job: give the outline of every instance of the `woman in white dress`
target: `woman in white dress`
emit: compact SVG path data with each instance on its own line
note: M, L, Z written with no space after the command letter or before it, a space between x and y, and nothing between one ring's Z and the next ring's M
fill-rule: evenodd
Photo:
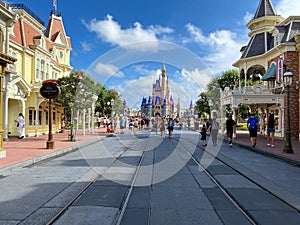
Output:
M18 132L19 136L18 137L19 139L23 139L24 138L24 134L23 133L25 121L24 117L22 113L19 113L19 115L17 119L14 121L17 122Z

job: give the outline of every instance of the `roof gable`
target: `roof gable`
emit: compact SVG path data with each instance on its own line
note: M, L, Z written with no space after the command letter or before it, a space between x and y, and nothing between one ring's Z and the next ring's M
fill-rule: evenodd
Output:
M62 21L61 17L56 16L53 14L52 14L49 20L48 25L45 34L46 38L47 37L53 42L66 45L69 47L70 47L70 41L68 41L68 37L66 35Z

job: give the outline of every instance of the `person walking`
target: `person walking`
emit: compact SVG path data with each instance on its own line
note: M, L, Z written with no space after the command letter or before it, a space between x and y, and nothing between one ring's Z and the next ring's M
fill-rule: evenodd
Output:
M134 126L134 121L133 120L135 119L131 118L129 124L129 129L131 136L133 134Z
M247 123L247 127L249 131L251 143L252 145L252 147L255 147L256 146L257 136L257 131L259 123L259 121L257 117L256 118L254 113L253 112L249 118L248 117Z
M134 134L137 134L138 133L139 125L138 118L135 118L134 123Z
M271 112L270 111L267 123L267 146L269 147L271 147L269 146L274 147L274 143L275 127L275 119L274 114L275 113Z
M217 122L215 117L214 117L210 124L208 129L210 133L210 135L212 139L213 146L216 146L217 144L217 139L219 127L219 123Z
M101 118L102 117L98 116L97 121L98 128L100 128L101 122Z
M161 138L163 138L165 133L165 128L166 126L164 117L161 118L160 128L160 132Z
M18 132L18 137L19 139L23 139L24 137L24 133L23 133L25 121L24 117L22 113L19 113L19 115L17 119L14 121L17 122Z
M229 115L227 120L226 121L226 130L227 138L229 142L229 146L232 147L233 134L235 133L235 129L236 123L232 118L232 115Z
M207 132L206 124L203 124L201 129L201 133L200 131L201 135L202 145L205 146L207 146L206 140L206 136Z
M172 136L172 135L174 128L174 121L172 117L170 117L168 122L168 126L169 138L173 137Z

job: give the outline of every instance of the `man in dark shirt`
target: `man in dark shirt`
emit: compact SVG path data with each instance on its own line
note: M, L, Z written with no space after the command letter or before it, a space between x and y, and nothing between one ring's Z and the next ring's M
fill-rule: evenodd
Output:
M231 115L229 115L227 120L226 121L227 139L228 138L230 148L232 146L232 142L233 134L235 131L236 122L233 120Z

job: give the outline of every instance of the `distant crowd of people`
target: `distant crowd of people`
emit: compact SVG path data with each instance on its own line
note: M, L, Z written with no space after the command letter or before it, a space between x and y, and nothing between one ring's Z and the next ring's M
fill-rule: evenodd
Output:
M176 125L181 128L183 123L177 118L167 117L163 117L157 116L149 118L147 117L143 118L137 117L126 117L122 116L113 118L107 117L98 117L98 127L102 126L106 128L107 133L115 133L124 134L127 127L130 134L137 134L139 130L153 130L160 133L160 137L164 138L166 130L168 133L168 137L171 138L173 134L175 124ZM220 131L220 127L219 123L215 117L210 120L206 119L200 128L201 139L203 147L207 146L207 135L211 138L213 146L217 146L217 142ZM257 138L259 127L259 120L253 112L246 122L249 133L250 140L252 147L256 147L257 142ZM229 147L233 147L233 140L236 135L236 127L237 123L233 119L231 114L229 114L224 125L226 137L228 141ZM270 112L267 121L266 133L267 135L267 147L275 147L274 143L275 129L276 121L274 116L274 112ZM20 138L22 138L21 128L20 130ZM20 117L17 119L20 121Z
M138 130L149 130L160 131L161 137L164 137L165 132L168 131L169 138L173 137L172 136L175 124L177 124L181 129L182 125L178 118L167 117L163 117L157 116L149 118L147 117L143 118L135 117L127 117L129 118L123 116L119 117L113 117L115 118L107 117L98 117L97 122L98 128L102 127L106 128L107 133L115 133L124 134L127 127L130 134L137 134Z
M199 131L201 135L202 144L204 147L207 146L207 135L209 134L212 140L212 145L215 146L217 145L217 138L220 131L219 123L216 121L216 117L211 120L206 120L202 125ZM246 122L251 144L254 149L257 143L257 138L260 122L258 118L257 118L253 112L250 116ZM274 112L270 112L267 119L266 123L267 125L266 129L267 139L267 147L274 147L275 135L275 130L276 122ZM225 131L228 142L230 147L232 147L233 137L236 136L236 121L232 119L232 115L230 113L226 120L225 127Z

